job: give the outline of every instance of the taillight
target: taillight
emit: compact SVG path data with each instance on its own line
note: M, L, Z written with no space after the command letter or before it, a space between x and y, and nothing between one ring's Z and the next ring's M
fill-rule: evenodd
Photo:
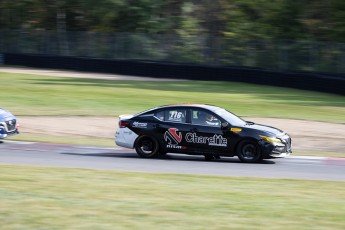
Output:
M124 128L129 126L129 122L128 121L124 121L120 120L119 122L119 126L120 128Z

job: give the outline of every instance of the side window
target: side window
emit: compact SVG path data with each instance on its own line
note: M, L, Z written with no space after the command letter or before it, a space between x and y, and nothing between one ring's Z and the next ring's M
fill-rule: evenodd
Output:
M191 123L195 125L200 125L216 127L220 127L221 125L221 121L211 113L201 110L194 110L193 108L191 115Z
M160 120L163 121L164 119L164 111L158 111L160 112L156 112L154 116Z
M186 121L186 110L184 109L170 109L165 111L165 121L174 122L178 122L185 123Z

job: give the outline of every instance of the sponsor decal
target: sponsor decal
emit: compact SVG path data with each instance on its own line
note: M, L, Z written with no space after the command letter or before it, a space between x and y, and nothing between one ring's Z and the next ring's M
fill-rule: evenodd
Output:
M235 132L241 132L242 130L242 128L231 128L230 131Z
M221 135L213 134L215 135L211 137L207 137L199 136L195 133L187 133L185 137L186 141L190 143L205 144L207 144L211 146L227 146L227 139L225 138Z
M175 149L185 149L188 147L184 146L174 145L169 145L169 144L165 147Z
M147 128L147 123L144 123L136 121L134 122L133 123L133 127L142 128Z
M182 140L182 133L177 131L179 130L176 128L170 128L165 132L164 136L164 140L170 145L178 145Z

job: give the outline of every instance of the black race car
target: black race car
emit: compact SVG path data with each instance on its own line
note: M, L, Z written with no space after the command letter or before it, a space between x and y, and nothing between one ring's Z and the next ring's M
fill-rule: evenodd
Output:
M290 136L281 130L273 127L257 124L243 120L225 109L216 106L199 104L194 105L186 104L179 105L168 105L155 108L133 115L121 115L119 119L119 127L115 135L115 143L119 146L130 148L135 148L138 155L144 158L150 158L168 153L180 153L198 155L204 155L206 160L218 159L221 156L231 157L236 156L243 162L256 162L262 159L290 156L291 151L291 140Z

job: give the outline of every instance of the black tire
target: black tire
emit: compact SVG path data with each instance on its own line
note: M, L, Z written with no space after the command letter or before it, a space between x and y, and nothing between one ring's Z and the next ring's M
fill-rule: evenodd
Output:
M159 151L159 155L162 156L166 156L167 154L167 152L165 151Z
M212 161L214 158L214 156L210 154L205 154L204 157L205 157L205 161Z
M242 140L244 141L240 142L237 148L237 155L239 159L243 162L248 163L253 163L257 162L261 160L261 152L259 146L254 141L248 140Z
M157 156L159 152L159 145L156 139L148 136L142 136L138 138L135 144L135 149L138 155L143 158L152 158Z

